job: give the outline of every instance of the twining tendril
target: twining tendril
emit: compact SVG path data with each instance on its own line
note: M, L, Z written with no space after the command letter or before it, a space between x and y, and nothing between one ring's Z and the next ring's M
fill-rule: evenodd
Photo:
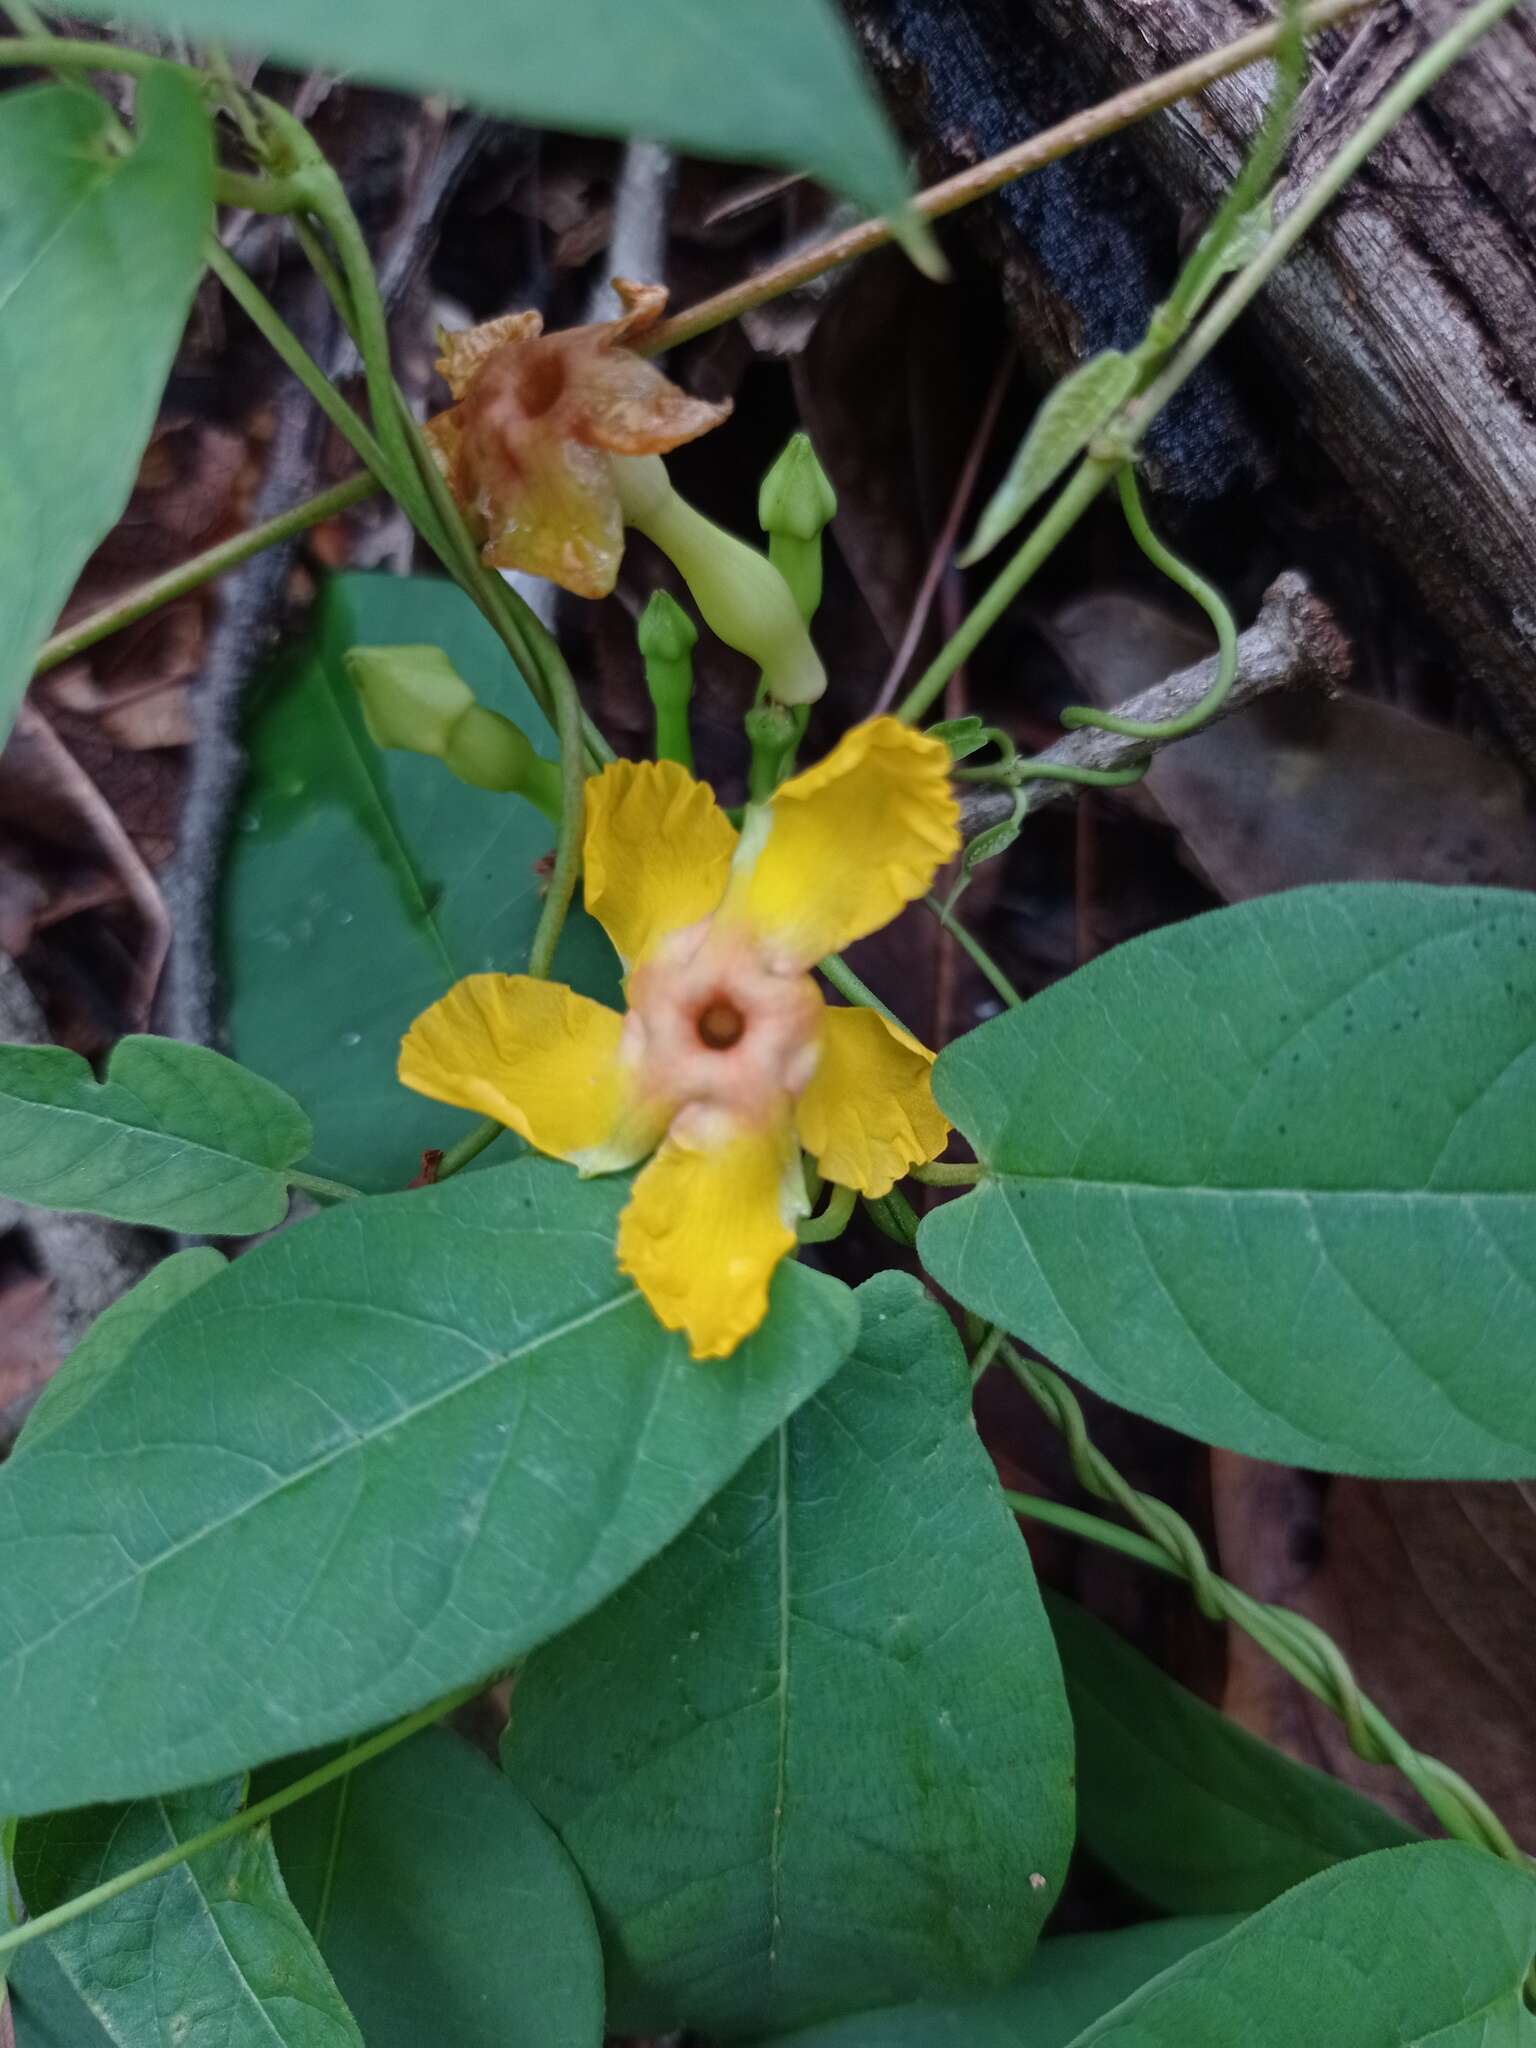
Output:
M1529 1870L1531 1864L1482 1795L1448 1765L1415 1749L1361 1689L1343 1653L1324 1631L1300 1614L1253 1599L1214 1571L1194 1530L1171 1506L1137 1491L1092 1442L1080 1404L1069 1385L1053 1369L1003 1341L997 1351L1064 1439L1075 1476L1088 1494L1117 1506L1155 1546L1157 1561L1188 1582L1205 1616L1234 1623L1341 1719L1354 1752L1369 1762L1391 1764L1422 1798L1449 1834ZM1052 1521L1054 1504L1009 1496L1017 1510ZM1087 1516L1062 1514L1062 1524L1092 1536Z
M1218 643L1217 675L1205 695L1185 712L1164 720L1138 720L1084 706L1068 707L1061 715L1062 724L1070 728L1091 727L1129 737L1165 741L1187 736L1214 718L1231 689L1237 673L1237 627L1232 612L1218 592L1190 565L1181 560L1153 533L1142 504L1133 468L1127 463L1117 474L1116 483L1128 526L1139 547L1156 568L1197 603L1211 621Z

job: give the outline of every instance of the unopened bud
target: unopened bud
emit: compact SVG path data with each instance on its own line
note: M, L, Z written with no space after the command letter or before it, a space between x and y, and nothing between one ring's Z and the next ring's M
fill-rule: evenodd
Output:
M659 456L615 457L612 465L625 521L651 539L680 571L706 623L721 640L749 656L761 668L766 693L783 704L811 703L825 691L826 676L790 587L771 561L703 516L676 493Z
M819 608L822 591L822 531L836 514L837 497L806 433L797 431L766 475L759 494L759 523L769 536L769 557L788 583L803 619L808 623Z
M480 789L520 794L555 821L560 815L560 776L557 766L538 755L521 729L510 719L481 705L441 649L432 646L370 647L348 649L342 661L360 699L366 728L378 746L438 759L461 780Z
M637 641L655 714L656 758L674 760L692 771L693 755L688 713L694 686L692 651L698 636L694 622L667 592L659 590L652 595L637 625Z

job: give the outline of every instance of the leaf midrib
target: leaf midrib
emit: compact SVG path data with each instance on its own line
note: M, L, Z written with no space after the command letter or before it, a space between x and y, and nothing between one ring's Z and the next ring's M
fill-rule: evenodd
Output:
M1338 1200L1407 1200L1442 1203L1530 1203L1536 1200L1536 1186L1529 1190L1446 1190L1427 1188L1331 1187L1248 1185L1223 1186L1211 1183L1116 1180L1072 1174L1035 1174L984 1165L978 1191L989 1186L1051 1189L1131 1195L1161 1195L1199 1197L1218 1200L1249 1199L1318 1202Z
M238 1153L219 1150L203 1141L158 1128L115 1119L108 1114L86 1106L51 1103L0 1090L0 1106L12 1105L19 1110L83 1121L112 1135L132 1134L176 1148L179 1153L189 1154L286 1180L285 1167L253 1159ZM75 1171L81 1163L78 1158L40 1182L45 1187L61 1173ZM92 1081L86 1084L96 1088L122 1086L109 1078L106 1083ZM152 1168L114 1184L112 1193Z
M260 1511L273 1500L327 1470L345 1458L368 1450L373 1444L474 1387L499 1370L638 1299L638 1290L632 1288L536 1336L514 1351L491 1354L480 1369L371 1430L353 1434L324 1457L314 1461L165 1550L132 1573L121 1578L55 1624L49 1631L25 1643L0 1666L0 1670L21 1665L55 1638L83 1620L130 1585L146 1583L154 1572L249 1515ZM49 1454L45 1450L37 1454L29 1470ZM464 1332L452 1332L462 1340Z

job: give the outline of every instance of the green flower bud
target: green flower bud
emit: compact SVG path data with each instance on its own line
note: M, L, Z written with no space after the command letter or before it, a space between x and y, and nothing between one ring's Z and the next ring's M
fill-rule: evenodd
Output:
M462 781L482 789L520 794L556 822L560 817L561 789L559 767L539 756L519 727L501 714L480 705L441 649L432 646L356 647L344 653L343 664L361 700L365 726L378 746L438 759Z
M804 541L816 540L837 512L837 497L806 432L796 432L765 476L759 493L759 523L765 532Z
M638 621L637 638L640 653L647 664L654 663L664 667L677 668L688 662L698 637L697 629L688 614L666 591L656 590Z
M744 723L751 750L749 768L749 799L754 804L766 802L782 778L786 759L798 741L801 726L798 712L774 701L764 701L747 712Z
M837 510L837 497L806 433L796 432L765 477L759 495L759 522L769 537L769 557L788 583L803 618L809 623L819 606L822 592L822 532Z
M673 760L692 771L693 754L688 712L694 685L692 650L698 638L694 623L668 592L655 591L637 625L637 641L655 714L655 749L658 760Z
M827 680L790 587L771 561L703 516L676 493L659 456L613 457L612 466L625 521L651 539L680 571L706 623L721 640L749 656L761 669L767 694L784 704L810 703L822 695Z

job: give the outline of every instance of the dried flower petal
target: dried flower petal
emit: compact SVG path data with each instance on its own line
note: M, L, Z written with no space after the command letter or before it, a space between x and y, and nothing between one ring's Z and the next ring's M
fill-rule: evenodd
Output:
M443 340L439 368L460 403L427 424L427 437L489 565L545 576L581 596L600 597L612 590L622 552L624 525L608 457L668 451L720 424L731 408L689 397L626 345L657 323L667 299L663 287L614 281L624 311L618 319L545 335L537 313L512 314Z

